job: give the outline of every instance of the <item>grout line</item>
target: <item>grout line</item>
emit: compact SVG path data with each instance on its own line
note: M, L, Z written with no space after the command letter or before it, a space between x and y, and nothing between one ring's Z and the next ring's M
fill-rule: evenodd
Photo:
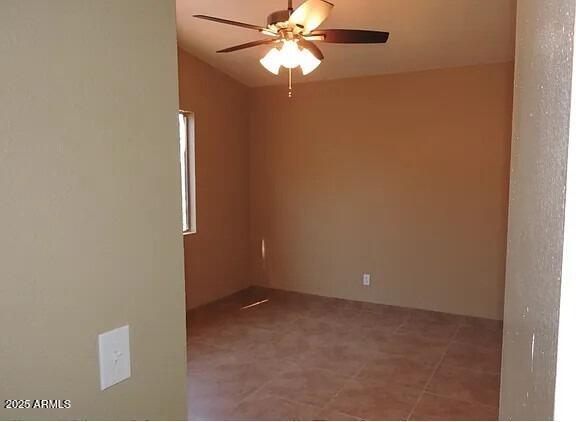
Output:
M318 412L315 416L319 416L345 387L348 383L354 379L352 376L341 376L346 379L342 386L338 390L324 405L312 404L286 397L280 394L272 393L269 395L291 403L300 404L318 408ZM272 377L255 390L244 397L234 404L234 408L256 396L269 384L270 384L273 378ZM297 363L292 363L301 369L317 369L336 373L333 371L327 370L323 368L309 367L304 367ZM356 419L362 419L344 412L339 412Z
M432 380L436 374L441 365L444 360L449 349L451 344L453 343L458 331L459 331L461 324L459 326L452 336L445 349L439 361L432 372L424 386L420 394L408 416L406 420L410 420L419 404L420 404L421 400Z
M323 411L323 407L322 407L318 405L305 402L300 400L296 400L276 393L270 393L266 396L269 397L273 397L289 403L299 405L303 405L309 407L318 409L318 413L315 414L315 416L319 416L322 411ZM354 418L357 418L342 412L340 412L345 414ZM241 403L247 399L245 399L236 405L237 406Z
M479 374L492 375L500 375L501 371L491 371L480 369L475 369L463 366L452 365L450 364L444 364L448 367L459 370L462 370Z
M450 397L442 395L437 393L431 392L427 392L425 393L436 397L441 398L457 401L468 404L485 407L498 410L498 406L489 405L475 401L465 400L463 399Z
M457 324L457 328L448 341L445 349L424 386L409 414L408 419L412 417L432 381L446 357L448 350L453 343L457 343L456 338L462 327L468 325L465 319L461 319ZM369 365L369 360L360 365L357 371L352 375L340 375L346 379L333 396L329 398L323 406L318 405L316 406L319 410L318 416L332 405L338 396L345 388L356 380L358 380L361 373ZM294 329L297 322L305 319L322 320L324 316L319 316L314 313L308 314L306 309L294 313L283 330L283 335ZM239 400L234 405L235 408L244 402L257 396L275 378L271 377ZM380 313L371 309L356 309L349 300L343 300L343 306L337 308L357 313L378 315ZM403 308L408 310L406 315L386 338L390 338L400 333L401 329L411 322L411 309ZM230 348L219 344L215 344L200 337L192 339L220 351L233 352L238 350L234 347ZM304 365L296 361L286 360L290 363L301 368L316 368L337 374L336 370ZM298 403L302 402L286 398L280 395L273 394L273 395L289 402ZM469 403L490 408L496 407L476 402L467 402ZM466 368L459 368L479 372L493 374L498 374L498 372L479 371ZM236 311L228 308L223 308L220 312L232 313ZM263 328L258 326L258 330L275 331L270 327ZM274 377L282 373L281 369L274 371ZM355 419L362 419L344 412L340 412ZM438 397L445 397L434 393L428 393ZM226 306L228 304L224 301L217 301ZM255 343L259 343L258 339Z
M362 371L368 364L368 362L361 365L354 375L348 376L346 380L343 384L330 399L327 400L327 401L321 409L318 414L319 415L331 405L339 394L343 391L346 386L352 382L358 379L358 377ZM344 412L337 411L351 417L355 419L363 420L364 419Z
M399 331L409 322L410 318L408 315L404 318L404 319L392 333L392 335L394 335L398 334Z
M367 361L363 364L362 364L356 373L349 378L356 380L357 380L359 376L366 367L368 366L369 362Z
M327 400L325 404L321 408L318 414L319 415L331 405L339 394L344 390L344 388L348 386L355 378L348 378L336 392L332 397ZM363 419L357 417L353 415L348 416L352 416L356 419ZM345 412L340 412L343 413Z
M256 396L259 392L263 390L265 386L269 384L272 380L267 380L253 391L249 393L236 402L233 407L234 410L241 404Z
M489 346L476 344L469 341L457 340L456 338L453 342L463 345L476 348L483 350L493 350L494 348L495 347ZM496 348L500 349L503 348L501 344Z
M271 383L273 379L283 373L283 369L278 369L274 371L272 376L253 391L238 401L234 406L234 409L242 403L254 397L264 389L267 385ZM284 362L289 364L298 366L298 364L289 360L284 361L284 359L274 358L275 361Z

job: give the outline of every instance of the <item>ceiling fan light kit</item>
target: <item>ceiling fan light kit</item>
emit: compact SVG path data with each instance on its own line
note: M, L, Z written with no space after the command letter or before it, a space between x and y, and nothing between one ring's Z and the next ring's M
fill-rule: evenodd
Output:
M284 67L288 69L301 68L303 75L307 75L317 68L321 64L321 60L317 59L309 50L298 46L296 41L285 41L281 49L274 47L260 60L261 65L275 75L279 74L280 67Z
M281 54L279 50L273 47L259 62L270 72L276 75L279 75L280 68L282 65L282 61Z
M341 29L317 29L330 14L335 5L325 0L308 0L301 4L297 9L293 9L292 0L288 0L288 9L274 12L269 15L265 27L204 15L194 15L194 17L224 24L242 27L247 29L256 30L269 38L263 39L220 50L218 53L227 53L263 45L275 45L260 61L261 65L275 75L279 75L281 66L287 68L289 76L289 98L292 94L292 70L300 66L303 76L313 72L321 63L324 58L323 53L313 41L328 43L349 43L353 44L364 43L385 43L389 36L389 32Z

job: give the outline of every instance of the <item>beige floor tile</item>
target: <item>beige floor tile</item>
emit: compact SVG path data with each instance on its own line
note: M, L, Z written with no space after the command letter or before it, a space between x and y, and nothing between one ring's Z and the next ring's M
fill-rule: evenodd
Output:
M446 398L425 393L422 397L412 415L410 420L430 421L461 421L465 420L474 421L489 421L498 419L498 408L492 407Z
M237 406L238 400L229 398L213 396L205 397L188 397L188 420L208 421L213 420L229 420L230 415L236 406Z
M189 374L188 379L188 391L189 397L200 398L209 398L214 397L227 398L239 400L254 392L273 376L283 371L286 367L281 363L232 362L213 366L210 370L202 373L197 373Z
M247 325L253 328L256 328L272 330L276 332L284 331L292 327L293 322L298 318L300 314L298 311L277 306L267 301L266 303L243 309L237 312L237 323Z
M484 318L470 317L468 316L464 318L464 325L472 326L477 327L481 327L485 329L489 329L497 331L502 331L503 327L503 321L501 320L488 319Z
M495 374L450 367L442 364L432 378L431 382L427 387L427 391L444 397L482 404L490 406L497 407L499 402L499 375Z
M414 335L432 338L435 339L448 340L452 339L459 327L459 324L451 320L438 320L416 319L411 319L406 322L398 329L397 333L400 334Z
M314 348L300 355L297 361L300 366L311 368L317 368L329 370L344 376L354 376L360 371L367 361L374 359L381 354L369 348L364 348L355 344L327 345L320 344L315 346Z
M499 348L502 344L502 330L480 325L464 325L459 328L455 338L455 341L479 346L489 348Z
M500 373L501 359L501 348L486 348L463 343L454 342L450 345L442 363L448 366L459 367L467 369L489 372L496 373Z
M326 408L314 419L320 421L357 421L362 419L351 416L339 411L333 410Z
M326 370L314 368L299 368L301 367L286 371L274 377L259 390L262 393L272 395L299 402L323 407L345 384L348 378Z
M188 342L187 351L187 367L189 375L195 374L210 373L216 370L220 366L240 362L239 356L236 352L228 350L224 350L202 342L195 340Z
M228 414L227 420L266 421L301 421L312 420L321 413L321 408L301 403L288 400L279 397L258 394L254 397L248 399L242 402Z
M406 420L420 395L421 391L399 386L393 386L387 383L370 382L359 380L351 380L334 399L329 405L329 409L341 412L366 420Z
M277 340L281 333L271 330L256 328L247 325L239 324L232 324L229 326L224 327L198 337L203 342L222 349L233 350L238 350L252 348L255 344L264 342Z
M395 334L389 338L387 342L383 342L380 351L387 353L385 354L399 355L411 359L416 360L430 364L437 364L441 359L448 347L448 341L444 339L436 339L419 336Z
M413 309L409 312L411 313L410 319L415 320L421 320L438 322L460 324L464 322L465 318L464 316L439 312L425 310Z
M364 380L376 381L420 389L423 388L435 369L435 365L431 365L421 361L408 359L404 357L395 355L387 355L370 362L362 369L357 378Z
M498 385L502 324L497 321L302 294L262 288L251 288L189 312L187 316L188 342L188 383L189 419L194 420L387 420L406 419L412 411L413 418L472 419L480 417L492 418L498 406ZM415 405L423 387L441 359L443 363L433 377L416 409Z

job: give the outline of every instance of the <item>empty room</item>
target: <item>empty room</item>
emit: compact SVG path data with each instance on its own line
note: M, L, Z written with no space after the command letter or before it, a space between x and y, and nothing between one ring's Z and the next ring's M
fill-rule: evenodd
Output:
M255 0L246 2L178 0L177 7L181 124L188 165L182 185L189 186L183 207L188 325L188 410L192 419L370 419L497 419L499 398L514 67L515 1L374 1L296 2ZM296 58L290 59L291 39L297 40Z
M1 0L0 4L0 195L0 420L351 420L573 420L576 341L576 246L574 115L575 0Z

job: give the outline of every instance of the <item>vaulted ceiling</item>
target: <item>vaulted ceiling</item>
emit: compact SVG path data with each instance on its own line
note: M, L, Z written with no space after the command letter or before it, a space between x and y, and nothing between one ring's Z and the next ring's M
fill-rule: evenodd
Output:
M516 0L330 0L335 6L331 15L320 28L348 28L390 31L390 38L387 44L375 45L346 45L320 44L326 58L320 67L310 75L303 77L296 72L295 81L309 81L363 76L511 61L514 56L514 44ZM177 0L177 22L179 46L250 87L286 83L285 77L272 75L260 65L259 60L271 47L263 47L223 54L215 53L219 49L266 37L258 32L196 19L191 15L204 14L265 26L267 15L276 10L287 9L287 0ZM295 6L300 5L301 0L295 0Z

